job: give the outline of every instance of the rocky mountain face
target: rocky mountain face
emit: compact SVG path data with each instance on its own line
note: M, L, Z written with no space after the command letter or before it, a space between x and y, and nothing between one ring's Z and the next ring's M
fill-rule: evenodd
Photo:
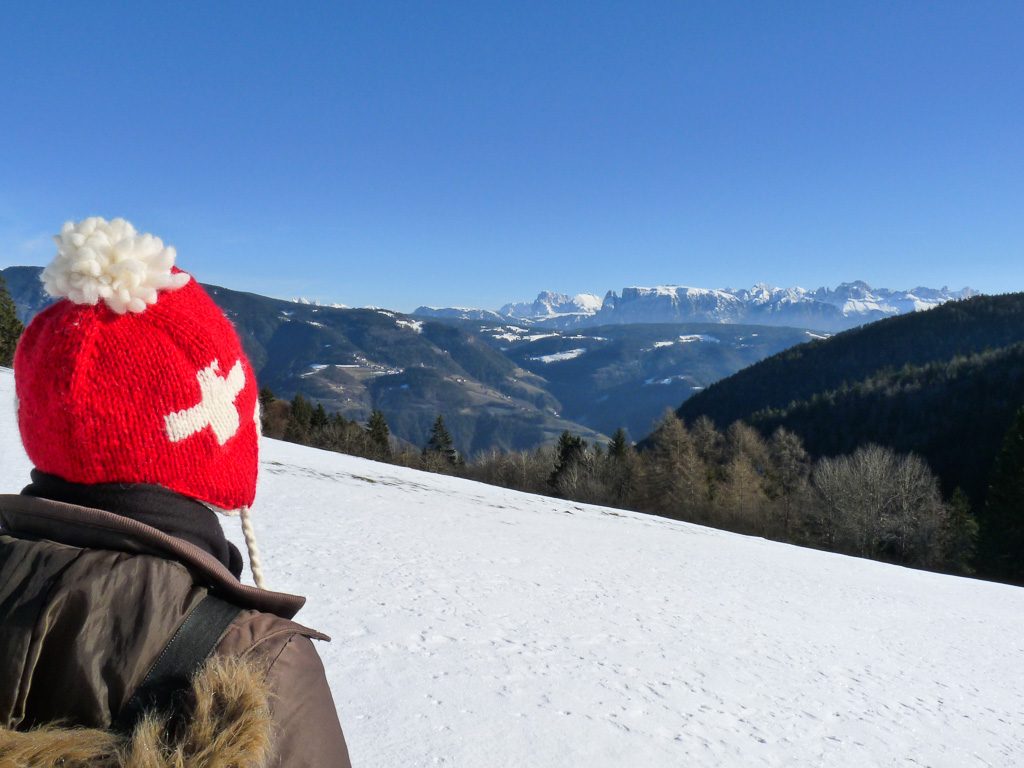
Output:
M593 294L578 294L574 296L547 291L540 293L535 301L529 302L508 303L498 310L498 314L505 317L537 320L567 316L585 315L594 315L602 308L602 298Z
M971 289L953 290L920 287L904 291L873 288L861 280L829 288L780 288L759 284L747 289L709 289L680 286L628 287L619 292L609 291L600 302L594 294L580 294L574 297L543 291L535 301L505 304L499 311L420 307L414 314L427 317L453 319L494 319L494 313L501 318L555 328L587 327L601 325L647 323L688 323L749 324L798 327L828 332L837 332L889 317L932 308L948 301L969 298L977 293Z

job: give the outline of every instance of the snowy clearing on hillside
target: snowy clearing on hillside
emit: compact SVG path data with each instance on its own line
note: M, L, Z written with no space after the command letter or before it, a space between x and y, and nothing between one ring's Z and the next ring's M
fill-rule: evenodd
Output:
M585 354L588 350L581 348L529 358L531 360L547 364L575 359Z
M264 439L260 485L253 516L270 586L310 596L298 620L333 635L333 643L319 644L357 768L504 768L756 766L1011 766L1024 764L1024 590L921 572L759 540L652 517L514 492ZM0 370L0 492L17 492L28 480L29 465L16 434L11 374ZM236 519L223 520L230 539L241 545Z
M662 378L653 377L649 378L644 381L644 386L653 385L669 385L678 382L682 382L691 378L687 375L683 374ZM692 386L691 389L703 389L700 387Z
M656 341L652 347L643 351L652 351L656 349L671 347L677 344L702 343L707 343L720 344L719 338L704 334L694 334L690 335L681 335L675 340Z
M484 333L488 333L496 340L503 340L511 343L520 342L534 342L549 338L559 337L558 333L549 332L543 333L532 333L526 329L511 325L480 329Z
M720 342L719 338L704 334L696 334L692 335L683 335L679 337L679 343L693 343L698 342L719 344Z
M423 327L423 321L412 320L396 319L396 324L400 327L408 328L416 333L422 333Z

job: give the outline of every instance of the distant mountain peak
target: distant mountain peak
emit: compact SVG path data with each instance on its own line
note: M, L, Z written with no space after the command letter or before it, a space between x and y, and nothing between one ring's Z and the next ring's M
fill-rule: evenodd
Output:
M504 322L508 317L492 310L464 307L446 307L420 306L411 313L415 316L431 318L442 318L464 320L483 320L495 322Z
M603 307L603 300L597 295L586 293L571 295L546 290L540 292L534 302L519 302L506 304L498 310L499 314L513 318L539 319L566 316L587 316L596 314Z
M350 308L349 306L341 303L323 303L318 300L305 298L306 297L297 297L290 300L294 303L307 306L321 307L339 309L346 309Z
M595 294L585 293L573 295L543 290L533 302L509 302L497 310L422 307L414 313L428 316L468 319L512 320L558 328L608 324L686 322L737 323L779 325L808 328L828 332L839 331L886 317L933 308L947 301L972 297L978 293L968 287L959 291L919 287L909 290L876 289L861 279L842 283L833 288L823 287L811 291L798 286L778 287L762 281L743 289L714 289L672 284L626 287L617 292L609 289L602 299Z

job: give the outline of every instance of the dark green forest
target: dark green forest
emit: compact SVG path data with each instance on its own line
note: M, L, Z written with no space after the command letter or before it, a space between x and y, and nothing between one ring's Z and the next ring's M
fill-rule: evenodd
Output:
M977 567L980 573L1000 578L1017 579L1007 560L1024 558L1024 552L1012 554L1006 550L1006 527L987 513L997 458L1017 412L1024 403L1024 293L956 301L927 312L890 319L783 352L718 383L684 403L677 413L688 422L705 416L721 427L741 419L767 436L781 427L798 435L813 458L848 454L870 443L921 456L938 475L947 498L961 488L982 525L982 553Z

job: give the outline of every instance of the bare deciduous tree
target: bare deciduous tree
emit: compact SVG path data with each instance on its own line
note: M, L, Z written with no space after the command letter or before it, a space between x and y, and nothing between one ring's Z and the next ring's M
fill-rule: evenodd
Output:
M925 463L915 455L898 455L890 449L873 445L859 449L849 456L822 459L814 470L812 481L819 496L818 503L811 508L810 513L828 548L868 557L883 557L904 563L926 566L938 565L942 550L942 531L948 511L942 502L937 480Z

